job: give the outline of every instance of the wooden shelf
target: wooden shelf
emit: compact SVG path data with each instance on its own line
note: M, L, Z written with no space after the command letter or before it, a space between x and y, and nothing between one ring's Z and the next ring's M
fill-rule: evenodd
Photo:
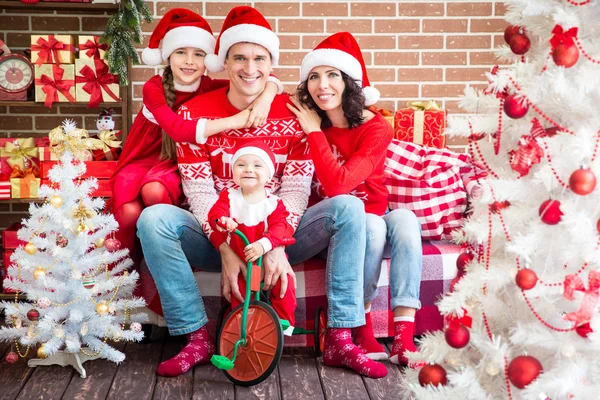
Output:
M15 294L13 293L0 293L0 300L5 300L14 301L15 297ZM26 301L26 299L25 295L21 294L22 295L18 295L18 301Z
M44 102L26 101L0 101L0 106L28 107L44 106ZM59 106L80 107L84 108L88 106L88 103L78 102L73 103L65 102L54 102L52 107ZM98 108L109 108L107 107L116 108L120 108L123 106L121 102L104 102L99 104Z
M119 8L119 4L101 3L84 3L62 2L40 2L31 4L27 4L17 1L3 0L5 1L0 1L0 9L12 9L29 10L33 9L38 10L47 10L51 11L58 10L79 11L95 13L102 12L116 12Z

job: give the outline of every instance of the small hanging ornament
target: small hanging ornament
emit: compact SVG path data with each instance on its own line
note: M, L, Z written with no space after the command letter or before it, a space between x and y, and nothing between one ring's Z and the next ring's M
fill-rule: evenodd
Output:
M38 267L34 270L33 275L35 280L41 279L45 277L46 276L46 272L42 267Z
M102 316L107 314L108 312L108 308L107 304L103 302L96 305L96 310L98 314Z
M584 338L587 338L589 334L593 332L589 323L590 322L587 322L583 324L577 326L575 330L578 335Z
M574 40L577 36L578 32L578 27L573 27L566 31L560 25L556 25L552 30L553 36L550 40L552 51L552 57L556 65L568 68L574 66L577 62L579 57L579 53Z
M130 330L134 332L134 333L138 333L142 331L142 325L138 322L132 322L130 325Z
M112 238L110 238L105 240L105 245L106 249L110 252L114 252L120 249L121 245L120 241L118 239Z
M470 332L465 326L461 325L456 326L452 325L446 329L445 334L445 338L448 345L454 348L459 349L465 347L469 343L470 337Z
M33 308L27 312L27 318L31 321L33 322L38 321L40 315L39 311Z
M569 182L569 186L573 192L579 195L584 196L589 194L593 192L596 186L596 179L595 175L591 170L587 168L581 167L581 168L573 172L570 177Z
M58 195L54 194L50 199L50 203L54 208L58 208L62 206L63 202L62 198Z
M34 255L37 251L37 246L34 244L30 242L29 242L25 245L24 249L26 253L30 255Z
M536 274L532 269L526 268L518 271L516 275L515 281L517 286L523 290L528 290L533 288L536 284L538 279Z
M519 356L512 360L508 367L508 377L511 383L517 388L522 389L534 381L543 370L542 364L534 357L530 356Z
M18 354L15 352L12 351L8 353L7 354L5 358L5 359L8 364L15 364L18 360Z
M502 210L510 206L511 204L509 201L505 200L505 201L498 202L500 201L495 201L495 202L489 205L489 210L494 214L498 214Z
M61 234L59 234L56 238L56 244L58 247L65 248L68 244L69 243L68 239Z
M456 262L457 269L460 274L464 274L466 269L466 267L474 258L474 254L470 252L464 252L460 254L459 255Z
M97 248L101 248L104 247L105 243L105 238L102 237L95 240L95 244Z
M600 218L597 222L597 230L599 234L600 232Z
M509 44L514 35L524 33L524 29L522 27L513 25L510 25L505 28L504 34L504 38L506 43Z
M552 137L556 135L558 133L559 129L558 127L550 127L545 129L546 133L546 134L548 137Z
M96 283L96 281L95 277L91 276L93 277L84 277L82 283L85 289L93 289Z
M50 299L46 297L41 297L37 302L37 306L42 309L44 309L48 308L51 304L51 303Z
M529 107L526 101L515 94L510 94L512 95L507 96L504 102L503 109L507 116L514 119L518 119L523 117L527 114Z
M427 364L421 368L418 375L418 379L421 386L425 386L429 384L436 386L441 385L447 385L447 375L445 369L441 366L437 364Z
M33 338L34 330L34 325L32 324L28 326L27 333L26 335L27 339L31 339Z
M47 358L48 356L48 355L43 345L39 347L37 351L37 357L43 359Z
M63 338L64 336L64 330L61 325L57 326L53 329L54 336L58 338Z
M543 202L539 209L539 215L544 223L551 225L555 225L559 223L563 214L560 208L560 201L550 199Z
M522 55L528 52L530 48L531 44L530 39L524 34L514 34L510 40L509 45L512 52L518 55Z
M20 329L22 326L22 321L19 317L13 319L13 326L18 329Z
M87 322L83 322L80 329L80 334L83 336L87 335L89 330Z
M496 364L492 362L488 362L485 368L486 373L491 376L495 376L499 374L500 370Z
M84 232L88 230L89 229L87 225L82 222L81 222L77 225L76 230L76 232L79 234Z

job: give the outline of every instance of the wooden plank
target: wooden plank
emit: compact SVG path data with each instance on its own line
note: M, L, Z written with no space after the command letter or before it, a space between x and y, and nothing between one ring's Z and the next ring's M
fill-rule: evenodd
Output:
M326 366L322 363L322 359L318 360L317 367L321 380L323 391L327 400L341 399L345 400L350 399L368 399L368 394L361 376L349 369L340 367L330 367Z
M153 398L157 400L164 399L187 399L191 398L193 390L193 380L194 382L193 370L191 370L186 373L177 377L165 377L157 376L157 379L154 391ZM183 347L186 343L177 337L166 341L161 362L168 360L177 354Z
M314 356L314 351L310 348L285 348L279 366L279 370L282 395L282 399L316 400L325 398L323 392Z
M370 400L380 400L394 398L398 398L398 394L401 390L404 383L403 375L396 365L391 363L389 360L379 361L386 366L388 373L386 377L379 379L373 379L362 377L365 386L369 395ZM381 343L385 346L385 343ZM388 351L387 350L389 356L389 349Z
M193 394L192 400L234 400L234 386L226 377L222 371L211 365L200 365L195 367L194 371Z
M270 400L281 399L280 392L281 394L279 383L279 374L278 369L275 369L271 375L264 381L257 385L249 387L235 386L235 400L258 399L262 400L265 399Z
M132 343L127 343L125 350L126 360L119 366L114 378L106 400L120 400L134 398L137 400L151 400L156 380L156 369L161 359L164 346L164 337L166 334L166 330L161 328L162 336L154 336L158 339L151 343L146 344Z
M88 378L83 379L77 374L74 375L62 398L77 400L89 400L96 399L105 400L118 368L117 364L108 360L100 360L89 361L83 364ZM124 351L126 345L125 341L111 344L112 347L120 351Z
M2 400L14 400L33 372L34 369L27 367L27 360L20 358L15 364L7 364L3 358L0 364L0 388L2 388L1 396ZM24 349L20 350L24 352Z
M33 368L33 372L17 398L17 400L46 399L60 399L68 385L75 372L74 368L71 366L64 367L56 365L50 366L40 366Z

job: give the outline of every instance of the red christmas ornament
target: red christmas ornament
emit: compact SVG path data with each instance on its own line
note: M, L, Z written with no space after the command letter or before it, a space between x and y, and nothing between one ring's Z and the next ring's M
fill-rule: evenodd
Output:
M19 358L17 353L12 351L8 353L7 354L5 358L5 359L8 364L13 364L17 362Z
M507 96L504 103L504 111L510 118L517 119L524 117L527 114L529 106L528 107L527 103L520 98L518 98L516 94L512 94Z
M517 286L523 290L528 290L533 288L536 284L538 279L536 273L532 270L527 268L525 269L521 269L516 275L515 279Z
M456 262L457 268L460 274L464 274L465 272L466 265L471 262L474 258L474 254L473 254L469 252L465 252L460 254L459 255Z
M590 326L589 322L581 325L577 326L575 330L576 330L577 334L584 338L587 338L588 335L593 332L593 331Z
M495 214L499 213L501 210L506 208L510 206L512 204L508 201L504 201L500 202L497 201L489 205L490 212L494 213Z
M469 343L470 337L470 332L464 325L459 325L456 327L451 326L445 330L445 338L448 345L454 348L459 349L465 347Z
M462 276L460 275L459 275L452 279L449 288L450 292L453 292L454 290L455 285L459 282Z
M542 203L539 209L539 215L544 223L551 225L554 225L559 223L563 214L560 208L560 202L555 200L547 200Z
M472 133L469 138L472 140L477 141L478 141L484 138L486 136L482 133Z
M541 363L535 358L531 356L518 356L510 362L508 369L508 378L515 387L522 389L536 379L543 370Z
M574 45L570 45L560 44L555 48L554 48L552 53L552 57L554 61L557 66L561 66L567 68L571 67L577 63L579 56L579 49Z
M116 251L120 249L121 245L120 241L118 239L110 238L105 240L105 247L109 252L113 252Z
M597 229L600 234L600 218L597 222Z
M514 35L522 33L522 27L518 26L510 25L508 26L507 26L504 32L504 38L507 44L510 44L510 42Z
M577 194L584 196L589 194L595 190L596 184L596 179L594 173L589 169L585 168L580 168L571 174L569 181L569 185L572 191Z
M27 317L30 321L34 321L34 322L38 320L40 315L39 313L40 312L35 309L32 309L27 312Z
M548 137L552 137L556 135L558 132L559 128L557 127L550 127L545 129L546 134Z
M436 386L440 385L446 385L447 383L446 371L443 367L437 364L428 364L423 366L419 372L418 378L421 386L425 386L429 384Z
M522 34L516 34L512 36L512 37L509 43L512 52L518 55L522 55L528 52L530 48L531 44L530 39L526 35Z

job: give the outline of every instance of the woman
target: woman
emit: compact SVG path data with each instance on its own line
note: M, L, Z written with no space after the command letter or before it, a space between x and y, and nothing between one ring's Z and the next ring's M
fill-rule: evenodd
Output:
M360 49L351 33L341 32L328 37L304 58L301 69L301 83L298 88L297 99L292 100L295 107L288 106L296 115L303 129L308 135L308 141L315 168L315 198L331 197L342 194L351 194L363 200L367 217L367 243L364 280L365 326L353 329L353 341L372 359L387 359L386 351L376 340L373 334L370 313L370 305L377 295L377 283L380 273L384 248L387 242L391 245L392 253L390 283L392 296L391 304L394 314L395 335L390 359L393 363L407 365L406 351L417 351L413 341L414 315L421 305L419 299L422 259L420 228L417 218L411 211L398 209L387 213L388 192L384 184L384 161L393 133L391 127L384 118L365 109L367 105L375 104L379 97L379 92L370 86Z

